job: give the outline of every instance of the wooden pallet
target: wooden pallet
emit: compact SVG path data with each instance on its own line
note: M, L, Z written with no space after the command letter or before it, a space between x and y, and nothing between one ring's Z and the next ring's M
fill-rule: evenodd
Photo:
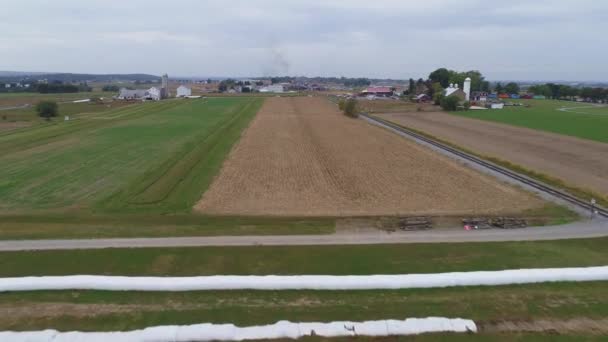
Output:
M469 227L472 229L491 229L492 227L491 222L490 224L490 219L486 218L466 218L461 220L464 227Z
M422 216L414 216L410 217L403 217L399 219L398 224L399 229L408 231L419 230L426 230L432 228L432 222L431 218Z
M501 217L493 219L492 220L492 225L498 228L505 229L510 229L525 228L529 225L527 225L527 221L524 219L508 217Z

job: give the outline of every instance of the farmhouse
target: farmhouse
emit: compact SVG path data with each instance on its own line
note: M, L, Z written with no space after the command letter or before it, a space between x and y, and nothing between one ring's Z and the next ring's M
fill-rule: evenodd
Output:
M382 86L384 87L369 87L365 90L363 91L361 95L366 96L370 96L370 95L382 97L388 97L393 96L394 92L392 88L390 87Z
M177 88L176 93L176 97L187 97L192 95L192 89L183 85L181 85Z

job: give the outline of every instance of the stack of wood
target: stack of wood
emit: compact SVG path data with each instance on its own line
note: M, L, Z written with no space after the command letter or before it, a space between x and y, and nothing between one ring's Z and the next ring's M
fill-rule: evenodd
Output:
M500 217L492 220L492 225L499 228L504 229L526 228L527 227L527 223L525 219L516 218L508 217Z
M432 222L431 218L423 216L414 216L410 217L403 217L399 219L398 226L401 230L411 231L416 230L424 230L432 228Z
M490 221L488 218L466 218L461 221L464 227L464 228L469 230L474 229L488 229L492 228L492 224L491 226Z

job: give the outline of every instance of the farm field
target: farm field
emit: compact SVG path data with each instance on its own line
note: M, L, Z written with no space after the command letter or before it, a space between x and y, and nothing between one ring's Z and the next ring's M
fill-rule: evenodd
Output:
M201 196L219 169L224 158L258 109L262 100L247 98L225 98L193 101L169 101L136 105L81 116L68 122L57 120L21 130L0 134L0 173L7 176L0 179L0 237L5 238L96 237L127 236L208 235L262 233L320 233L333 231L333 222L329 220L292 220L220 218L190 214L192 206Z
M565 283L511 286L369 291L223 291L168 293L81 291L50 291L5 293L0 296L0 313L12 313L0 315L0 329L42 329L50 327L66 330L126 330L153 325L233 322L242 325L271 323L281 319L300 321L360 320L436 316L464 317L476 320L483 328L480 337L535 328L542 334L556 333L590 336L605 332L608 305L603 282L591 283ZM129 275L145 275L284 274L371 274L426 273L535 267L567 267L604 265L608 260L604 248L607 238L582 240L525 242L443 244L440 249L428 244L371 246L321 246L128 249L23 252L0 252L0 276L84 274Z
M560 180L566 184L597 194L599 198L608 196L608 158L608 144L573 137L481 120L440 112L409 112L399 113L375 114L380 118L426 133L487 157L504 160L541 174L549 175ZM503 113L499 115L510 115L505 112L497 111ZM488 110L481 113L490 113Z
M506 107L502 110L454 112L454 114L467 117L503 123L582 138L600 142L608 143L608 106L595 105L587 103L551 100L512 100L516 102L521 102L531 107Z
M63 93L53 93L49 94L33 93L0 93L0 108L18 106L26 104L34 104L39 101L44 100L51 100L59 102L68 102L95 97L111 97L117 94L113 92L92 91L94 92Z
M380 128L371 126L361 120L350 119L339 113L335 105L320 97L301 97L297 98L269 98L228 158L217 178L196 206L197 211L208 214L229 215L320 216L356 216L418 214L440 215L473 214L516 214L529 209L543 207L544 202L521 190L508 186Z

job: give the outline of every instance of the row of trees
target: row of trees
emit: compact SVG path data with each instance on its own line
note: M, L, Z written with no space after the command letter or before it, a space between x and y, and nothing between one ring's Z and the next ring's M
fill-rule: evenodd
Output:
M531 86L528 91L537 95L542 95L552 99L566 99L571 100L575 97L581 97L585 99L589 99L594 102L604 102L608 101L608 88L593 87L595 88L589 87L578 88L566 85L553 83L548 83Z
M67 84L52 82L54 83L33 83L28 87L21 87L11 86L10 88L6 88L5 84L0 83L0 92L36 92L45 94L50 93L66 93L89 92L93 89L85 83L77 84L79 85L71 84Z
M356 118L358 117L358 104L356 100L352 98L351 98L344 100L345 99L341 99L338 103L339 108L344 114L345 115L349 117Z

